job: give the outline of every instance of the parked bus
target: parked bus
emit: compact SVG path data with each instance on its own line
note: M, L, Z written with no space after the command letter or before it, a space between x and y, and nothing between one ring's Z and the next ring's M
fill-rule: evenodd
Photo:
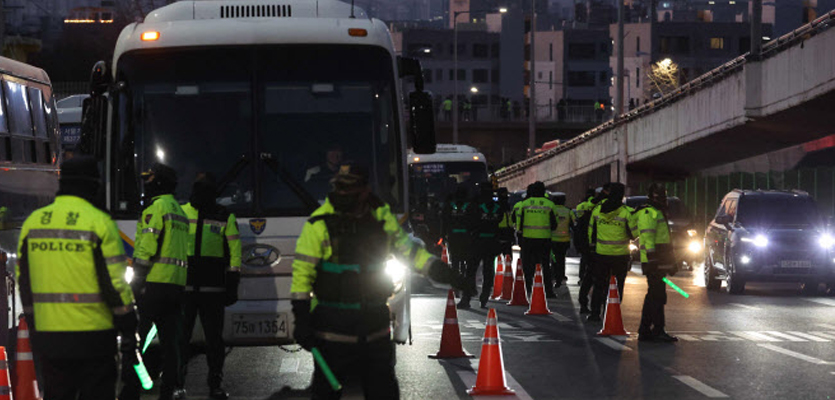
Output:
M417 236L429 244L436 243L441 237L440 226L441 211L443 205L459 184L467 185L471 195L475 195L475 184L488 181L487 163L484 156L476 148L466 145L438 144L436 154L423 155L412 152L408 155L409 168L410 202L410 221ZM433 251L438 253L438 248Z
M24 220L35 210L51 203L58 189L58 168L60 161L58 124L51 83L47 73L41 69L9 59L0 57L0 264L5 266L0 298L0 308L7 311L0 312L0 326L10 328L14 326L19 310L19 302L15 301L13 279L19 233ZM0 329L0 345L7 345L9 329Z
M182 203L187 203L196 174L208 171L218 177L221 190L218 201L237 216L243 247L243 265L238 304L226 308L224 338L228 343L256 345L291 342L290 284L296 240L310 213L325 200L334 165L343 160L358 160L369 163L374 191L401 216L408 208L405 159L407 134L399 78L413 77L417 90L409 94L411 144L428 152L435 151L431 99L423 92L420 67L416 60L396 58L390 33L382 21L368 18L363 9L333 0L292 0L216 1L179 1L151 12L143 22L128 25L118 37L111 66L98 62L91 77L92 96L85 106L80 150L98 156L106 170L107 207L121 229L127 252L131 254L137 219L145 205L139 173L161 161L177 170L179 178L175 196Z

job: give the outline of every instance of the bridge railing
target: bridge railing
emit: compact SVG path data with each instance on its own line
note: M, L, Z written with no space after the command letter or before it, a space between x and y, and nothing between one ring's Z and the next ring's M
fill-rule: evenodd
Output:
M684 84L673 91L657 99L640 106L631 111L621 114L619 118L609 121L570 140L557 147L544 152L497 171L496 175L500 181L523 174L526 168L573 148L620 125L657 111L687 96L715 83L742 68L751 54L746 53ZM790 47L794 46L835 25L835 9L795 30L765 44L762 50L762 58L767 58L773 56Z

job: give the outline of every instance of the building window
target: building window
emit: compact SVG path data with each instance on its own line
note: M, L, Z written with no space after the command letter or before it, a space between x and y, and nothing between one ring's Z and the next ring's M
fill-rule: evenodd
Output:
M712 37L714 38L710 38L710 49L724 49L724 38L720 37Z
M594 71L569 71L568 74L568 86L581 87L591 87L595 86L595 79L596 75Z
M437 69L436 72L436 81L440 82L443 81L443 69Z
M568 58L571 60L586 60L595 58L595 49L596 47L594 43L570 43L568 46Z
M495 84L499 83L500 81L500 74L498 69L493 69L491 73L491 82Z
M428 69L426 69L422 71L424 82L428 84L433 82L432 78L433 78L432 70Z
M668 37L662 36L659 41L659 50L661 54L686 54L690 52L690 38L685 36Z
M636 37L636 52L640 52L641 50L641 44L640 37Z
M608 73L605 71L600 71L598 74L599 77L598 82L601 84L607 83L606 82L608 78Z
M549 71L549 89L552 90L553 88L553 71Z
M489 80L488 74L488 70L486 69L474 69L472 72L472 82L475 83L487 83Z
M640 87L640 81L641 77L640 72L640 67L636 67L635 82L636 89Z
M460 81L465 81L466 79L466 70L464 69L458 69L457 73L458 77L457 80Z
M448 79L449 81L453 81L455 78L454 74L454 70L453 69L449 69L448 72Z
M549 43L549 61L553 61L553 43Z
M493 43L491 46L491 57L495 59L499 58L500 56L500 48L499 43Z
M473 47L473 57L476 58L488 58L489 56L489 49L488 45L484 44L474 44Z

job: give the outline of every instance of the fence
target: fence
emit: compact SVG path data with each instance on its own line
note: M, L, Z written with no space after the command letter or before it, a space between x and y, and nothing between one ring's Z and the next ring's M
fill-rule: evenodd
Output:
M724 195L734 189L762 190L800 190L808 193L816 199L821 215L830 216L835 215L835 167L819 167L780 171L760 172L756 173L736 172L725 175L715 176L692 177L681 181L665 183L669 196L677 196L683 201L690 214L694 217L694 222L704 227L711 221ZM634 194L644 194L647 183L641 183Z
M573 105L559 108L546 105L539 105L537 109L537 121L546 121L576 123L602 123L612 118L612 113L610 109L602 110L596 110L593 105ZM509 111L506 106L496 105L473 105L471 110L466 111L462 104L459 108L459 121L479 121L486 122L509 121L528 121L527 109L523 107L511 107ZM440 111L437 116L438 121L451 121L451 111L443 111L439 103L438 107Z

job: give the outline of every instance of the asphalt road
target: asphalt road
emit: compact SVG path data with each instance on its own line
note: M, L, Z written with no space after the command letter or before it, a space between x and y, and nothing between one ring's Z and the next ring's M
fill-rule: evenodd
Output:
M603 338L596 335L602 324L585 322L577 312L577 259L569 259L569 288L549 303L553 316L524 316L525 307L510 307L492 300L489 305L497 310L507 380L520 399L690 399L721 398L750 399L828 399L835 396L835 297L803 297L797 284L749 284L744 295L735 297L725 292L706 292L700 270L681 272L671 279L691 295L686 299L669 288L666 311L668 331L682 339L674 344L638 342L636 335L646 284L637 264L628 277L622 307L626 329L634 333L626 337ZM397 369L403 399L442 399L469 398L465 391L475 382L478 358L440 361L426 357L438 351L445 306L445 291L432 288L412 299L414 345L397 347ZM226 387L234 399L286 399L309 398L308 387L313 366L309 352L290 353L275 347L232 348L226 363ZM478 357L487 314L473 300L474 309L457 312L464 349ZM187 383L190 399L207 398L205 358L201 355L191 359ZM358 387L351 386L343 398L362 398Z

